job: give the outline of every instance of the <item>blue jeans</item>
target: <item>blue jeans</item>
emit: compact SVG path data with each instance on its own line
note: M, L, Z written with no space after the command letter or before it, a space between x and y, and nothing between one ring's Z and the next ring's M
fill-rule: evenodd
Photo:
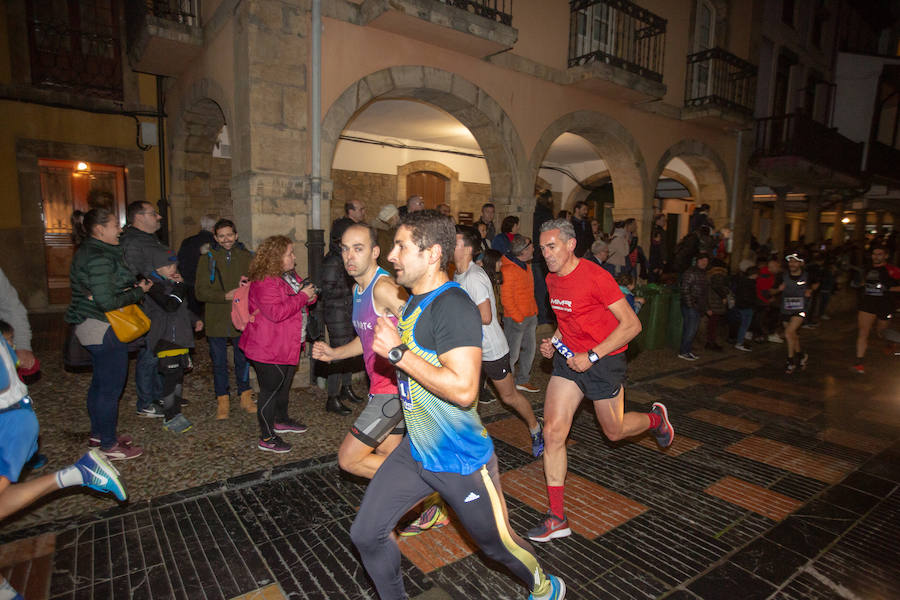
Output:
M102 344L85 346L92 356L93 374L87 397L87 405L91 426L91 434L100 438L101 448L109 449L117 443L116 433L118 414L118 402L126 382L128 371L128 352L127 345L119 341L111 326L105 334Z
M682 304L681 308L683 319L682 337L680 347L680 354L689 354L692 349L693 342L698 330L701 317L701 312L697 309L688 307Z
M228 368L227 347L229 339L232 341L235 376L238 393L245 391L250 389L249 378L249 364L243 352L239 347L240 335L232 338L222 337L208 337L210 357L213 364L214 390L216 396L228 395L230 389Z
M753 307L749 308L745 308L735 309L740 318L740 322L736 339L736 343L743 345L745 340L745 337L753 317Z
M158 361L155 351L145 343L138 353L135 369L135 382L137 393L136 407L138 411L147 407L161 399L163 394L163 384L162 377L158 370Z

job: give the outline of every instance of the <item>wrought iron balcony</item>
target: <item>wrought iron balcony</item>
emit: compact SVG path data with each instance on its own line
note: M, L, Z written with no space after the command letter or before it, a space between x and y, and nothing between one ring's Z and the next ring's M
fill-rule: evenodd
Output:
M125 2L129 55L132 66L137 70L163 75L176 76L202 52L203 39L199 14L199 0L130 0Z
M512 26L512 0L438 0L449 6L455 7L502 24L508 26Z
M855 142L838 133L837 129L826 126L801 113L757 119L754 159L757 166L788 183L800 182L818 184L855 186L859 184L863 144Z
M891 180L895 182L900 180L900 150L876 141L874 141L869 144L866 163L866 172L871 175L878 178Z
M519 34L512 26L512 0L364 0L359 6L359 21L361 25L369 26L480 58L495 54L514 45Z
M753 115L756 85L757 67L750 63L720 48L710 48L687 57L687 70L685 90L685 107L694 108L712 106L744 114L749 117Z
M570 0L570 28L568 62L569 68L596 63L605 63L658 83L662 83L662 78L667 20L627 0Z

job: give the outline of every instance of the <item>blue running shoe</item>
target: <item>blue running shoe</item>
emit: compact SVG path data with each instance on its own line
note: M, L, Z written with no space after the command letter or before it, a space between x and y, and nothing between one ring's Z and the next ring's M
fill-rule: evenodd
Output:
M95 449L91 450L74 463L82 475L83 481L82 485L101 492L113 494L120 501L126 501L127 494L119 478L119 471L105 458L101 452Z
M543 423L542 419L538 419L539 431L536 433L531 434L532 451L533 457L540 457L544 450L543 427Z
M562 600L565 598L566 588L564 581L553 575L546 575L551 584L551 589L549 594L540 597L536 596L532 593L529 597L529 600Z

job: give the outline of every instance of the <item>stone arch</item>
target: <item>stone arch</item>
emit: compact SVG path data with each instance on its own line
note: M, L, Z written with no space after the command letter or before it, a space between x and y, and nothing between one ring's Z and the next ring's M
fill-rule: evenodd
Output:
M231 196L232 159L213 158L213 149L217 136L223 125L230 123L227 104L222 103L225 97L221 87L211 80L205 79L196 82L189 88L182 101L180 110L174 122L170 139L170 218L173 246L177 246L183 238L197 232L200 216L209 213L222 217L233 218L234 214Z
M424 171L428 171L440 174L448 180L448 191L447 200L453 212L458 212L462 193L462 188L459 178L459 173L440 162L424 160L410 162L397 167L397 188L396 203L398 207L406 203L408 197L406 189L407 185L407 176L413 173Z
M713 149L699 140L687 139L678 142L669 148L659 159L651 181L656 182L672 159L677 157L684 161L690 168L693 173L697 183L695 190L688 186L694 196L696 203L706 203L710 205L710 217L717 226L727 225L730 187L727 169L723 160Z
M562 134L568 132L581 136L596 148L598 156L605 161L615 190L616 202L614 208L615 218L620 219L636 217L642 228L649 228L651 207L650 202L652 194L648 192L646 165L637 142L628 130L614 119L604 114L592 111L577 111L560 117L546 128L532 151L528 170L524 173L530 185L535 181L544 158L553 142ZM533 204L527 208L533 211Z
M523 204L532 203L533 180L524 189L519 174L526 162L524 149L513 123L499 104L482 89L455 73L432 67L410 65L391 67L369 74L350 85L328 109L322 123L322 156L320 177L329 179L338 139L352 118L371 103L381 99L405 98L418 100L438 107L450 114L468 128L478 143L487 163L490 177L492 201L498 205L498 214L520 211ZM328 214L324 206L323 213Z
M584 201L590 195L591 191L587 190L580 186L576 186L569 194L564 202L562 203L561 208L569 211L573 210L575 204L580 201ZM593 174L584 179L581 183L586 186L590 186L611 178L608 170L604 170Z

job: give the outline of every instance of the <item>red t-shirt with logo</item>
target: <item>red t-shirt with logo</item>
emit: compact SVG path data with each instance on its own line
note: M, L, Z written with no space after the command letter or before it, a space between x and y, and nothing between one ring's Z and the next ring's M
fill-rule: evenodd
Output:
M570 273L562 277L554 273L547 274L546 280L551 305L557 317L559 330L564 344L575 353L586 352L599 344L619 325L619 321L607 307L624 297L618 285L613 278L605 269L590 261L579 258L578 266ZM627 344L609 354L617 354L627 349Z

